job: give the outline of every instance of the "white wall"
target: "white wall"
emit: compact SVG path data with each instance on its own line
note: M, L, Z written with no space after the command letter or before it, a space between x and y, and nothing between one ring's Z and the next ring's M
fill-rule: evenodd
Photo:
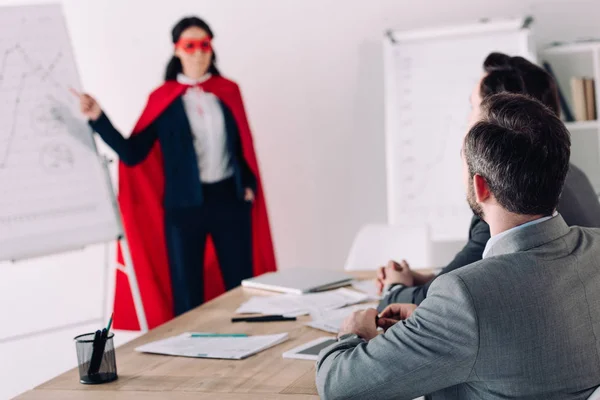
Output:
M98 98L117 126L126 132L132 127L151 89L159 84L171 49L169 33L172 26L182 15L197 14L209 20L217 36L215 43L222 71L242 85L266 189L278 261L281 268L297 266L331 268L341 268L354 234L363 223L386 221L383 116L383 87L381 49L382 32L389 28L407 29L473 21L485 17L507 17L530 14L536 17L535 29L539 43L585 36L600 36L600 4L597 0L581 1L504 0L495 2L476 0L379 0L368 3L362 0L172 0L150 3L146 0L62 0L84 86ZM15 376L3 375L0 399L39 382L28 381L23 370L9 369ZM62 285L77 285L76 280L57 269L56 275L44 283L60 292ZM26 282L21 285L6 285L6 290L18 293L26 289ZM87 252L79 254L81 264L96 262ZM11 362L14 352L10 356L0 348L0 363ZM21 1L0 0L0 5L25 3ZM2 319L2 324L21 323ZM0 307L8 309L14 305L3 303ZM0 263L0 281L5 266Z

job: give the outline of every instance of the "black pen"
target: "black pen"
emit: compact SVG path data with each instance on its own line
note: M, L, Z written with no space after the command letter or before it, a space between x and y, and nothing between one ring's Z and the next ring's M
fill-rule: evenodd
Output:
M93 349L89 367L88 370L88 375L91 376L97 374L101 366L102 361L104 357L104 352L110 329L112 324L113 318L114 313L112 313L109 322L106 328L103 328L101 332L99 329L95 334L93 345Z
M246 317L240 317L232 318L231 321L232 323L239 322L264 322L287 321L296 321L296 317L287 317L283 315L262 315L264 316Z
M93 344L92 354L89 362L88 371L88 376L93 376L97 374L99 370L101 363L103 355L104 350L104 346L102 344L103 339L102 338L102 330L97 330L94 335Z

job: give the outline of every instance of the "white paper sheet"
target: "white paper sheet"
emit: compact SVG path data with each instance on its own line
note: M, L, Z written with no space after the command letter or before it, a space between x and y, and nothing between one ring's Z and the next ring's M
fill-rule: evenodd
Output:
M324 292L301 295L293 295L287 294L262 297L253 297L240 306L235 312L239 314L251 313L264 314L279 314L289 316L305 315L315 310L329 310L343 307L349 305L355 304L369 300L369 295L345 288Z
M185 333L180 335L146 344L136 348L135 351L142 352L178 356L202 358L235 359L242 359L274 346L287 340L289 335L286 333L271 335L265 335L242 337L192 337L190 333Z
M378 293L374 278L370 280L356 280L352 281L352 287L356 289L369 295L370 299L378 300L382 298Z
M332 333L338 333L340 327L345 319L355 311L371 308L375 308L377 304L371 303L369 304L361 304L334 310L318 310L310 313L313 321L306 323L306 325L320 330Z

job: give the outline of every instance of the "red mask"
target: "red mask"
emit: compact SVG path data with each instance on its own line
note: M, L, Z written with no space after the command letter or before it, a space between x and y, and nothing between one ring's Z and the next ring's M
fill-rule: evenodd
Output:
M210 38L207 37L202 39L181 39L175 43L175 48L181 49L189 54L193 54L197 49L204 53L209 53L212 49L211 42Z

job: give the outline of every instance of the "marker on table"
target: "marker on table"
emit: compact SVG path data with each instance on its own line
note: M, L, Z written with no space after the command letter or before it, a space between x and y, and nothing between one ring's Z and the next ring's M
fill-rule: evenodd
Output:
M242 317L232 318L231 321L232 323L239 322L264 322L287 321L296 321L296 317L287 317L283 315L263 315L265 316L246 317Z

